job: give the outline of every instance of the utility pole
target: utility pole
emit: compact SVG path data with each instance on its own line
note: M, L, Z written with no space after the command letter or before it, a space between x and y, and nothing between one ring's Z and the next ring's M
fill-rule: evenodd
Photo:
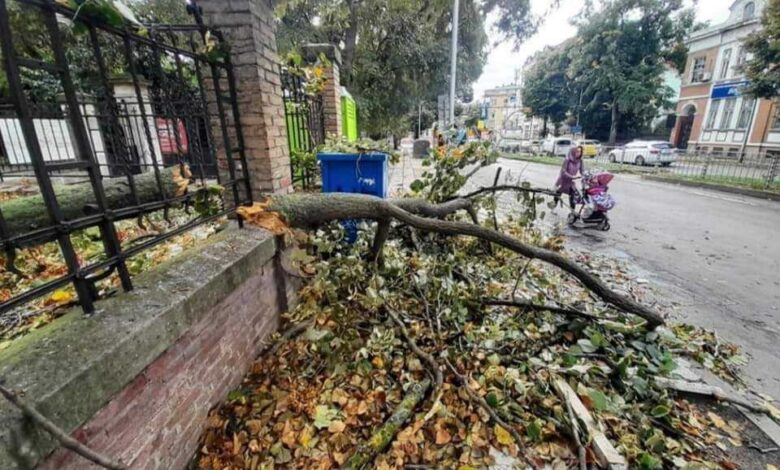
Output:
M449 117L450 125L454 125L455 121L454 117L455 97L456 84L457 62L458 33L459 19L459 0L454 0L453 9L451 52L450 86L450 94L449 98L450 102Z

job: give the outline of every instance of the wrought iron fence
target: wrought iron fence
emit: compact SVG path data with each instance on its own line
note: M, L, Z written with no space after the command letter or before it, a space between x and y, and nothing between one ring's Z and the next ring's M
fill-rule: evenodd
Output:
M323 104L321 95L313 96L306 91L306 78L300 74L294 72L285 66L281 66L281 81L289 150L291 158L291 168L293 183L299 185L304 189L308 189L316 179L318 167L314 153L315 148L323 143L325 139Z
M19 250L50 242L59 243L64 274L2 299L0 314L72 283L84 312L93 312L98 281L117 275L124 290L133 289L127 259L176 235L233 212L238 205L252 202L232 65L220 32L205 26L194 0L187 3L194 22L186 25L118 25L86 10L77 12L54 0L0 0L0 39L7 90L0 93L0 177L6 182L35 178L37 194L23 198L29 209L12 200L0 203L0 226L5 274L12 272L24 276L13 264ZM120 242L115 224L122 219L139 219L148 213L183 207L188 213L199 193L180 189L182 185L192 188L210 188L215 182L225 189L224 201L208 211L195 214L180 225L131 245ZM71 236L96 227L105 252L96 261L84 262ZM36 30L36 50L31 53L23 35ZM25 31L16 31L21 18Z
M618 147L608 147L604 146L595 160L602 166L615 169L629 168L633 171L686 180L731 185L747 186L755 189L780 191L780 150L750 148L743 150L738 148L726 149L670 149L666 152L662 149L633 149L622 146Z

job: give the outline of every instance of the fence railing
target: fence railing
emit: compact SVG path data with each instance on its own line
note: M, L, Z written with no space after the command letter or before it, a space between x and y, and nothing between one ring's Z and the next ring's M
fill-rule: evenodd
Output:
M325 141L325 128L323 104L321 95L313 96L306 91L306 79L303 75L293 72L285 66L281 66L281 79L288 143L291 159L291 169L293 182L303 189L308 189L317 177L317 163L313 152L315 148Z
M601 165L618 169L629 168L635 171L686 180L744 186L764 190L780 190L780 151L764 149L762 152L752 148L745 151L728 150L720 151L707 151L699 149L672 149L667 153L651 153L637 149L628 149L624 147L603 147L596 159Z
M8 93L0 99L0 176L6 184L21 177L37 182L37 194L20 201L0 201L0 237L4 263L3 281L13 281L14 276L35 276L14 267L18 251L53 241L59 245L64 273L41 281L25 291L4 295L0 314L72 283L84 312L93 312L98 282L116 275L125 291L133 288L127 265L128 258L183 232L226 215L252 200L232 66L220 33L204 25L194 0L187 3L194 22L187 25L147 25L142 30L104 18L86 8L78 13L53 0L0 0L0 41ZM199 192L182 188L207 188L215 182L224 187L225 201L192 216L180 224L130 245L119 237L115 223L123 219L138 219L151 212L194 207ZM85 260L71 237L96 227L104 252L96 259ZM43 31L37 55L20 46L29 30Z

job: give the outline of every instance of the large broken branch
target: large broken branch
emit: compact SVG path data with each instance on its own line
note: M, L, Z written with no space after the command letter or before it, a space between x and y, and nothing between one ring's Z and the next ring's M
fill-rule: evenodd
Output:
M55 438L64 447L68 449L98 465L111 470L126 470L126 466L111 459L91 449L70 436L33 407L22 400L12 391L0 385L0 392L8 401L21 410L24 415L40 426Z
M7 233L5 235L9 238L29 233L33 231L51 226L51 220L41 193L34 195L21 197L0 203L0 209L5 220ZM154 172L147 172L134 176L135 197L126 177L103 179L103 186L108 209L116 210L161 200L161 196ZM93 213L97 208L93 190L90 183L55 186L56 199L65 220L74 220ZM190 174L187 168L178 165L160 170L160 179L166 197L171 198L182 196L186 193ZM126 215L130 218L141 215L137 213Z
M471 223L445 220L415 215L402 208L397 202L366 195L355 194L331 193L329 194L295 194L276 196L263 204L264 210L278 213L291 227L310 228L328 222L341 219L397 220L419 230L449 235L465 235L490 242L532 259L542 260L559 268L573 276L602 300L625 312L634 314L647 320L649 326L653 328L665 322L659 313L631 299L612 290L600 279L575 262L555 252L542 248L526 244L511 236Z

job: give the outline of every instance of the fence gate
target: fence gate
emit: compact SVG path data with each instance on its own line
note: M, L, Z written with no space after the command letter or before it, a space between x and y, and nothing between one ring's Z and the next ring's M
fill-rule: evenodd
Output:
M6 86L0 93L0 175L6 182L20 176L34 176L40 195L42 220L20 227L18 213L8 214L0 209L0 235L7 270L13 270L16 250L52 241L58 242L67 273L2 301L0 313L73 282L82 309L91 313L96 293L95 282L116 274L125 290L133 289L126 259L187 229L223 216L252 200L232 66L220 32L204 26L198 6L191 0L186 3L193 24L181 25L141 24L118 10L106 13L102 2L86 2L76 11L55 0L0 0L0 40ZM167 178L175 169L202 188L214 181L225 188L225 204L207 214L194 215L188 222L129 247L119 240L114 222L121 219L138 218L150 212L192 206L193 190L181 195ZM74 232L98 226L104 250L102 258L89 264L82 260L70 237ZM74 208L65 186L53 184L52 175L67 183L81 183L89 203Z
M291 168L293 183L299 184L304 189L309 188L317 174L317 164L313 152L317 146L323 144L325 140L324 113L322 97L318 95L314 96L306 92L306 80L303 74L282 65L281 70L281 78L288 142L291 160Z

